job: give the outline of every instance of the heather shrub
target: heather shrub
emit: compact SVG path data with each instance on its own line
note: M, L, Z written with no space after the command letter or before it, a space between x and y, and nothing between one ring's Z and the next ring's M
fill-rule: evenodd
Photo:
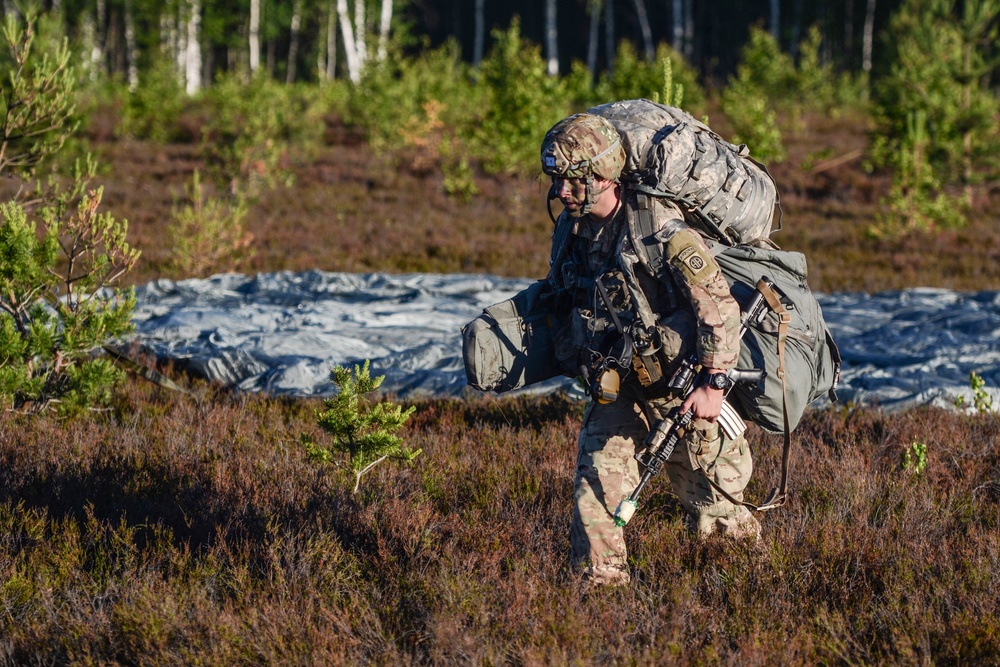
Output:
M932 409L888 415L875 410L847 409L807 413L796 434L789 505L763 516L763 541L753 546L721 538L691 539L678 504L662 477L651 482L646 509L626 531L634 583L610 590L586 588L570 566L568 542L580 404L557 396L424 401L399 433L424 453L410 466L378 466L357 494L312 464L291 432L324 435L315 421L315 402L218 393L199 387L200 401L132 383L117 396L116 410L92 419L64 422L0 413L0 558L7 566L0 589L2 654L9 663L65 663L80 655L95 663L436 664L449 663L610 664L991 664L1000 652L996 560L1000 555L1000 490L995 481L1000 414L963 415ZM756 468L747 496L758 499L780 473L781 438L750 430ZM926 444L924 472L914 476L899 469L906 450L916 463L914 443Z

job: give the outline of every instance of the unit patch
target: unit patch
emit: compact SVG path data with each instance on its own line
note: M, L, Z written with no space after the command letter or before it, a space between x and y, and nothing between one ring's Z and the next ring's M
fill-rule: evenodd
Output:
M700 282L705 277L703 274L710 265L706 258L699 248L694 246L688 246L679 253L675 260L675 264L692 282L696 283Z

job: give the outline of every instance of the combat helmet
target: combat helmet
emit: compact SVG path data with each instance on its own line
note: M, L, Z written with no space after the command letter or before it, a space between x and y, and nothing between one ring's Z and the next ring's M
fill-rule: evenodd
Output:
M619 134L608 120L592 114L575 114L564 119L552 127L546 134L541 146L542 172L554 178L579 178L586 185L586 201L574 217L582 216L589 212L594 202L594 197L605 190L595 190L593 186L594 176L617 183L625 162L625 154ZM559 196L555 182L549 193L549 201Z

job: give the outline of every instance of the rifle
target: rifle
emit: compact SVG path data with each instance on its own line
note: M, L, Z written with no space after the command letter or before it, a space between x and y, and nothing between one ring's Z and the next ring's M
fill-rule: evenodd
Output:
M644 450L634 457L645 466L645 471L631 495L620 502L613 515L615 524L623 528L635 513L639 495L649 480L660 471L673 452L684 430L693 419L693 411L689 409L682 414L679 406L671 409L666 416L658 421L650 431L644 443ZM687 397L695 387L695 380L699 374L697 357L694 355L683 361L668 383L672 392ZM774 288L774 282L764 275L758 283L754 297L741 320L739 335L740 340L750 326L757 323L764 317L768 306L761 288L761 284L768 288ZM745 423L729 402L724 399L719 419L720 427L734 438L745 430ZM732 369L726 372L733 384L738 383L758 384L765 374L762 369Z

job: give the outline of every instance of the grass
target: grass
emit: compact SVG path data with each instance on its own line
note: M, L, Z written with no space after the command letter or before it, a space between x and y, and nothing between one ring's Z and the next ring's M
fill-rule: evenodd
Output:
M402 435L425 453L410 467L380 466L354 496L347 471L311 465L296 439L302 432L316 433L315 402L220 394L200 386L196 400L138 383L123 389L112 412L65 422L6 414L0 418L0 611L0 653L9 664L502 664L945 664L994 662L1000 654L998 575L1000 512L1000 415L965 416L928 409L892 416L861 408L809 413L797 434L790 506L764 517L764 541L756 548L719 538L697 541L684 532L679 505L657 479L627 533L635 584L624 589L587 591L569 567L568 539L579 406L559 397L422 401ZM781 460L779 439L753 431L757 468L749 494L759 499L776 480ZM918 438L926 444L928 465L920 476L901 467L902 453Z

